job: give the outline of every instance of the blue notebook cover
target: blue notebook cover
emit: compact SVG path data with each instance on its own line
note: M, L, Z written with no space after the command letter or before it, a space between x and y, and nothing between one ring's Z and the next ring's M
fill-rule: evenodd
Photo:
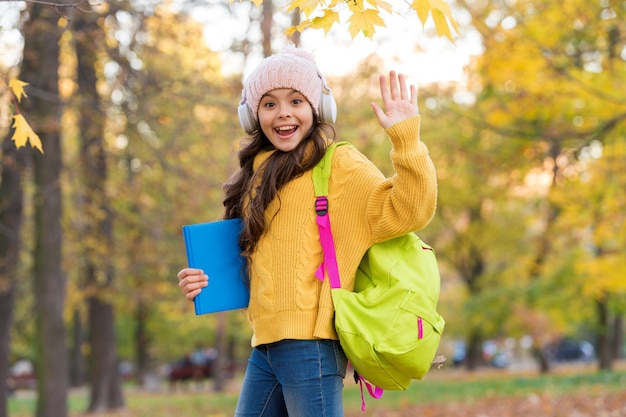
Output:
M239 240L242 224L240 219L230 219L213 222L187 225L182 226L189 267L202 269L209 277L209 284L194 299L195 314L198 315L247 307L249 300L249 291L244 281L245 273L245 260L240 254Z

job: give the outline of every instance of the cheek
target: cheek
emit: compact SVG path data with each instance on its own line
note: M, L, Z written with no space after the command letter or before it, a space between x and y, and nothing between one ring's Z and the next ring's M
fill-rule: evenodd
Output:
M308 131L313 127L315 119L313 113L312 109L308 109L300 113L299 117L302 124L306 132L307 131Z
M271 130L272 118L268 116L267 112L259 112L258 115L259 121L259 125L262 131L266 133L266 135L268 130L272 131Z
M313 118L309 118L303 126L304 129L303 130L308 133L312 131L314 128L314 120Z

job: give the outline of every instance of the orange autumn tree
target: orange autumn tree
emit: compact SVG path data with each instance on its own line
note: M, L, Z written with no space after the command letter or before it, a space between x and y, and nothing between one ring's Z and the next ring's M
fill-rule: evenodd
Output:
M471 24L481 36L485 51L470 63L470 88L476 93L476 103L466 115L474 121L474 130L485 132L485 142L497 144L499 153L510 155L509 161L516 161L507 171L518 177L519 185L506 191L510 198L526 202L526 209L515 223L523 225L526 231L521 252L529 259L514 271L515 277L511 282L525 291L517 291L512 311L525 311L525 315L511 315L509 327L519 326L521 333L532 334L537 326L526 319L531 315L551 324L555 335L573 333L583 327L592 327L599 345L609 345L611 321L618 324L624 312L623 276L615 266L622 259L616 254L623 253L623 231L617 227L624 219L613 207L624 192L610 155L624 156L616 145L623 143L626 115L626 102L621 93L626 86L624 52L626 27L623 20L624 8L621 4L589 2L580 0L565 3L553 1L493 2L480 3L458 0L472 17ZM604 157L585 160L585 154L596 148L605 150ZM610 368L610 358L599 349L599 364L602 369ZM535 339L536 357L545 356L545 342ZM482 288L494 287L502 281L500 275L488 283L480 276ZM548 371L548 364L542 360L542 370ZM478 322L477 332L485 328ZM589 178L598 178L589 184Z

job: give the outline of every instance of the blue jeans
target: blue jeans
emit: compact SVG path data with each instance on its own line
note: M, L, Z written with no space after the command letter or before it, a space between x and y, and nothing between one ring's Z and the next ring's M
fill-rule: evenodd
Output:
M338 341L328 340L286 340L253 348L247 367L240 396L235 413L235 417L343 417L343 381L346 372L347 360Z

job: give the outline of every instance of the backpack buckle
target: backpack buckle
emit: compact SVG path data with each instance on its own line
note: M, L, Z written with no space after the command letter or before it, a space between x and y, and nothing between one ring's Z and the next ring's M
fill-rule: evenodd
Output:
M316 196L315 206L315 210L318 216L325 216L328 212L328 200L326 196L318 196L317 198Z

